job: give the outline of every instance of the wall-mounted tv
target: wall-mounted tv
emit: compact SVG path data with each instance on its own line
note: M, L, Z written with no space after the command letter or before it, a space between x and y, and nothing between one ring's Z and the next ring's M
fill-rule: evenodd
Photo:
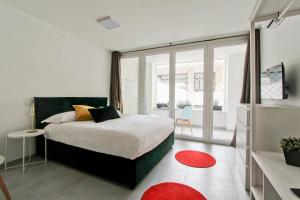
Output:
M288 98L287 89L285 81L285 71L283 63L281 63L281 64L268 68L261 73L261 98L264 99L274 99L272 100L286 99Z

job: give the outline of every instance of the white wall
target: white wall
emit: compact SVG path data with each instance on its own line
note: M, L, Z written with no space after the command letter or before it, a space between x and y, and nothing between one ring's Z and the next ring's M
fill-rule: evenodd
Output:
M283 62L285 67L286 73L286 77L287 81L290 86L289 96L287 100L263 100L262 103L265 104L276 104L287 105L300 106L300 56L299 52L300 44L300 15L295 17L291 17L286 19L277 29L273 30L265 29L261 29L261 62L262 70L277 64Z
M102 48L93 45L70 34L61 29L55 27L5 4L0 3L0 89L1 93L0 100L0 154L4 154L4 142L5 136L8 132L16 130L30 127L29 105L25 105L25 101L27 101L34 96L108 96L109 89L110 59L110 52ZM10 152L8 160L12 160L21 157L21 143L17 142L12 142L9 150Z
M300 107L290 106L282 106L256 105L256 129L255 144L257 149L262 150L269 151L273 151L282 153L282 149L280 146L280 139L282 138L293 137L300 138L300 125L299 121L300 117Z

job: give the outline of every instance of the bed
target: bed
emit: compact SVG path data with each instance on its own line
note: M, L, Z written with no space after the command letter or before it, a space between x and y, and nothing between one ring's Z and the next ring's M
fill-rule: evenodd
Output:
M60 162L110 180L116 182L126 185L133 189L165 155L171 149L174 142L174 132L159 124L161 120L153 118L151 120L153 124L147 128L144 124L138 127L139 123L145 123L150 116L126 116L119 119L98 123L98 124L90 121L84 122L72 122L61 125L47 125L40 122L55 114L73 110L72 105L77 104L89 105L94 107L107 106L107 97L34 97L36 128L46 128L47 136L48 157L53 160ZM36 141L36 150L38 155L44 156L44 139L40 136ZM135 127L132 137L125 137L127 133L123 130L132 128ZM89 134L87 138L96 138L98 139L84 141L85 139L82 133ZM65 137L67 133L72 137ZM133 125L127 125L130 121ZM149 132L153 134L149 138ZM121 145L127 144L126 148ZM112 137L105 137L112 134ZM122 140L126 141L120 143ZM160 134L154 134L160 132Z

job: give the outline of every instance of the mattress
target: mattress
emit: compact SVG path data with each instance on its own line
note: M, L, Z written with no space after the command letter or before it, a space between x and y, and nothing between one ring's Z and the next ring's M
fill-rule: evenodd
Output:
M164 117L145 115L127 115L120 118L98 123L93 122L95 121L72 122L57 124L50 124L45 127L46 133L46 138L59 142L78 147L97 152L121 157L133 160L150 151L160 144L164 140L174 131L174 120Z

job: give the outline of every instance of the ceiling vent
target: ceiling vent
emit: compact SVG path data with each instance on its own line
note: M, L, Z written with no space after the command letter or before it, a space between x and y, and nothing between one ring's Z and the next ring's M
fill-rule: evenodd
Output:
M98 23L102 25L105 29L109 30L114 29L120 27L120 25L117 21L113 20L110 16L106 16L106 17L101 18L97 20Z

